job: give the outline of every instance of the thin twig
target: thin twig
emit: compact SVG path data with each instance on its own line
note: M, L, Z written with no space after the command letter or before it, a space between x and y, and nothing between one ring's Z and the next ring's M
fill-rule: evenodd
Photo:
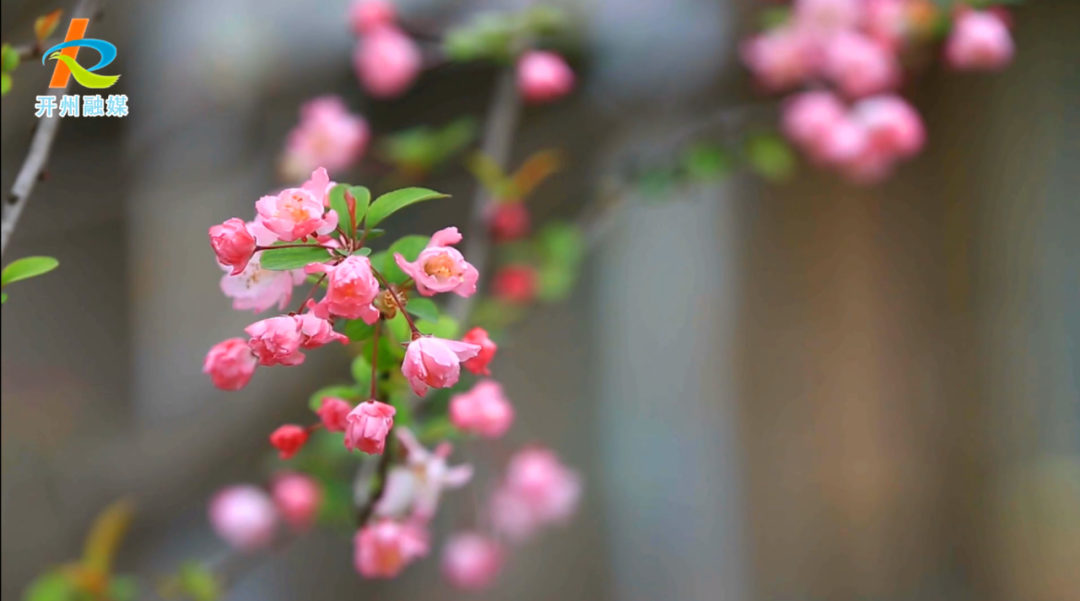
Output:
M5 199L0 227L0 257L5 252L20 217L36 184L41 177L49 158L62 118L58 115L43 117L31 142L29 152L16 178L9 196ZM72 13L75 18L89 18L97 14L99 0L81 0ZM64 94L68 90L66 85L59 94Z

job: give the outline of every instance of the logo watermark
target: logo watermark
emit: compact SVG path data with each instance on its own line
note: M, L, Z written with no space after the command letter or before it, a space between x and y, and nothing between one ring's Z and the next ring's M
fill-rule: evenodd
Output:
M83 87L96 90L109 88L116 84L121 75L103 75L96 72L112 63L118 54L115 45L103 40L84 37L89 24L90 19L72 19L63 42L47 50L42 57L43 66L50 60L56 61L49 88L54 89L66 89L72 78ZM36 97L35 116L39 118L46 117L126 117L129 113L127 95L65 95L60 97L47 95ZM100 57L96 65L86 69L76 61L81 47L96 50Z

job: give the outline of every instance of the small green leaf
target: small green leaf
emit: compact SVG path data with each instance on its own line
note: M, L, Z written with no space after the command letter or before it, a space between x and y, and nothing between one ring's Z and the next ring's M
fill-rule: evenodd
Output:
M370 259L371 265L374 270L387 276L387 262L389 258L389 250L385 250L371 254Z
M345 527L354 526L353 501L353 494L351 486L346 482L335 479L321 480L322 488L317 520L320 524L333 527Z
M567 223L551 223L543 228L537 235L537 246L536 250L543 264L557 264L563 266L577 266L585 255L585 241L579 226Z
M381 267L376 267L390 283L400 284L408 280L409 276L398 266L394 257L394 253L400 253L407 262L414 262L427 245L430 239L428 236L410 235L402 238L393 243L386 252L386 256L380 260Z
M417 318L433 322L439 321L439 311L437 306L432 300L425 298L412 298L406 302L406 310Z
M361 320L357 319L348 321L344 328L344 333L349 339L351 343L360 343L372 337L374 333L374 326L367 324Z
M302 268L313 263L321 263L326 261L331 257L326 249L313 246L301 247L274 249L269 249L262 252L260 262L262 268L273 271L284 271Z
M566 300L572 291L577 278L576 270L572 267L564 265L553 264L539 270L537 280L537 297L540 301L550 303L560 302Z
M6 286L15 282L32 278L45 274L57 268L59 264L55 258L43 256L37 256L33 257L27 257L17 260L5 267L0 275L0 286Z
M354 238L356 233L350 226L350 219L345 194L349 189L349 184L337 184L331 190L329 194L329 199L330 209L336 212L338 219L338 228L350 238Z
M759 21L762 29L769 30L780 27L788 23L791 19L791 9L788 7L770 7L760 12Z
M422 188L404 188L380 196L370 205L366 217L366 227L374 227L386 218L396 212L410 205L430 200L449 197L448 195Z
M357 385L356 388L362 391L366 391L370 389L372 372L372 366L366 355L357 355L354 359L351 365L351 374Z
M445 339L452 340L456 339L459 334L460 330L458 322L448 315L440 315L437 321L433 322L422 320L416 323L417 328L421 333Z
M780 182L790 179L794 174L796 167L796 161L795 156L789 145L781 138L775 135L755 135L748 140L746 148L746 157L750 165L756 173L771 181Z
M17 69L20 63L19 53L12 48L7 44L3 44L0 48L0 72L5 73L10 73Z
M218 601L222 597L223 588L217 576L207 567L198 563L190 562L181 567L178 579L182 592L193 601Z
M135 601L138 597L140 592L138 582L134 577L126 576L115 576L110 581L108 588L108 597L109 601Z
M369 247L364 247L357 250L352 253L355 256L369 256L372 251Z
M77 590L74 584L61 572L55 571L40 576L29 585L23 595L23 601L72 601Z
M389 330L394 339L400 343L411 341L411 330L405 317L400 311L395 317L386 321Z
M358 225L363 222L371 202L371 192L367 187L361 186L351 186L349 190L356 202L356 220Z
M4 74L0 74L0 96L5 96L9 93L11 89L13 84L11 76L7 73L2 73Z
M5 304L8 299L8 295L7 293L3 293L1 294L0 295L0 304Z
M729 173L731 169L731 157L722 149L717 147L705 145L697 145L687 150L683 158L683 165L690 179L698 181L713 181Z
M371 240L379 238L385 235L386 231L382 229L376 228L371 228L367 232L366 240Z
M325 398L338 398L349 401L359 401L362 394L359 388L353 386L337 385L324 387L312 394L309 399L309 408L316 412L320 409Z

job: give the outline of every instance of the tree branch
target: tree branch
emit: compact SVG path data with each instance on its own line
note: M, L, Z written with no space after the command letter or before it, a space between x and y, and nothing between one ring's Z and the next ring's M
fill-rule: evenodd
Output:
M59 129L61 118L57 115L41 118L31 143L29 152L16 178L10 193L4 201L2 219L0 226L0 257L5 252L14 230L36 184L41 178L51 153L52 147ZM74 18L87 18L94 17L98 11L99 0L81 0L72 13ZM67 86L59 94L66 94ZM40 54L40 47L35 50ZM19 50L21 57L24 50Z

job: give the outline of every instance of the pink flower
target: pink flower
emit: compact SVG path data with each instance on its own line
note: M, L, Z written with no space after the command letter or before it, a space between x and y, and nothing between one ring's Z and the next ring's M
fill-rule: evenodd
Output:
M782 121L783 132L794 142L816 154L837 123L846 117L845 107L833 93L822 91L800 93L784 103Z
M484 590L492 584L502 568L504 556L502 548L494 541L474 532L465 532L452 535L445 544L442 556L442 573L452 585L463 590Z
M326 398L322 400L321 408L317 412L324 427L331 432L344 432L348 426L347 417L351 412L353 408L347 401L335 398Z
M278 516L274 505L268 496L259 488L248 485L238 485L224 489L216 494L209 504L209 519L215 533L233 547L245 551L254 551L268 546L273 542Z
M354 66L364 88L371 95L378 98L393 98L401 95L411 86L419 74L422 66L422 59L420 49L412 39L393 25L383 25L366 32L353 55Z
M811 32L816 35L829 36L842 31L854 28L862 19L862 0L797 0L794 6L794 17L798 26Z
M209 229L211 245L221 265L232 267L231 275L236 276L243 272L254 254L256 247L255 237L248 231L245 222L236 218L232 218L219 225L214 226Z
M333 326L327 319L319 317L311 312L294 317L299 326L301 335L301 349L315 349L335 341L346 345L349 341L347 337L333 330Z
M431 296L437 293L453 292L463 297L471 296L475 292L479 275L477 270L465 260L462 254L451 246L461 241L462 237L456 227L449 227L435 233L425 248L414 262L409 262L399 253L395 253L395 260L400 268L415 281L418 292L425 296Z
M306 443L309 437L308 431L303 427L296 425L283 425L274 431L269 438L271 443L279 452L279 456L281 460L286 460L290 459L298 453Z
M551 451L540 448L530 448L519 452L511 460L504 480L493 496L491 509L494 526L501 532L513 540L523 540L545 525L565 522L574 513L581 494L581 481L577 473L564 466Z
M423 335L408 345L402 367L402 373L408 380L414 392L422 398L430 387L439 388L447 388L456 384L460 376L460 363L476 356L480 350L480 346L463 342L447 340Z
M536 293L536 272L532 267L524 265L509 265L501 269L495 276L492 282L492 291L497 298L512 304L524 304L532 301Z
M489 338L487 331L478 327L472 329L463 337L462 342L478 345L481 349L476 356L461 363L466 369L475 374L487 376L492 375L488 367L497 352L497 344Z
M867 130L862 124L846 115L841 119L835 122L817 150L820 159L826 162L836 164L850 163L864 154L869 149L869 139Z
M1014 54L1014 44L1006 23L997 15L988 11L967 10L961 10L955 21L953 29L946 43L945 50L946 61L955 69L988 71L1002 69L1011 62Z
M748 40L741 45L740 52L743 61L755 76L760 84L770 91L778 91L800 84L817 73L820 66L820 51L813 38L804 31L791 27L781 27L759 35Z
M272 487L272 495L278 511L294 530L301 531L306 530L314 523L321 499L321 491L318 484L310 477L299 473L287 473L277 477L274 481Z
M824 69L826 75L835 82L842 92L849 97L861 97L881 92L892 88L899 84L900 68L896 56L874 40L856 32L842 32L831 39L826 47Z
M316 308L317 313L335 315L349 319L362 319L365 323L374 324L380 316L379 310L374 307L373 302L379 292L379 284L372 271L370 260L366 257L352 255L337 265L315 264L309 265L307 269L309 273L324 273L328 274L326 295Z
M393 3L387 0L355 0L352 5L350 12L350 18L354 31L358 34L368 33L380 27L394 24L397 18L396 9Z
M306 102L300 110L300 122L288 135L282 166L286 176L291 181L299 180L321 166L333 173L338 173L348 168L360 159L370 139L368 124L362 117L350 113L341 98L336 96L321 96Z
M247 385L254 373L258 364L258 359L252 352L246 341L241 338L232 338L219 343L211 348L204 361L203 372L209 375L214 385L220 389L232 391L240 390Z
M508 202L495 204L489 207L487 218L492 237L496 242L501 243L511 242L527 236L531 227L530 215L523 202Z
M451 396L449 410L451 422L461 431L475 433L487 438L498 438L505 434L514 420L514 410L505 396L501 384L491 380L482 380L475 385L470 392Z
M424 530L413 524L404 524L389 520L382 520L359 530L354 540L355 549L354 560L357 571L365 578L394 578L410 563L428 554L429 548L428 536Z
M316 234L327 235L334 231L338 224L338 215L333 211L326 211L326 202L329 185L329 178L326 170L320 167L312 174L312 178L300 188L290 188L282 191L276 196L265 196L255 203L259 221L283 241L290 242L303 239Z
M526 102L535 104L551 102L559 99L571 92L575 82L575 75L564 59L553 51L526 51L518 61L517 70L518 86L519 92Z
M250 337L249 346L254 354L258 357L260 365L268 366L281 365L298 365L304 362L305 357L299 351L303 339L298 321L293 316L279 316L257 322L249 326L244 330Z
M393 426L393 418L396 412L392 406L372 400L358 404L346 417L345 445L350 451L357 450L370 454L382 454L385 448L385 440Z
M852 118L866 129L868 137L868 144L875 151L889 156L911 157L921 150L925 142L925 130L920 116L908 102L896 95L887 95L865 99L855 104L852 110Z
M433 452L422 446L409 429L399 426L394 432L407 453L407 464L393 468L388 476L387 485L384 495L375 509L376 515L387 517L400 517L409 516L418 523L425 523L431 520L436 514L443 490L461 488L471 480L473 473L473 466L466 464L450 467L447 460L452 452L452 446L447 443L440 444Z
M294 287L302 283L306 276L302 270L282 271L270 271L261 268L261 252L256 252L240 274L225 274L220 283L221 289L226 296L233 299L233 308L237 310L253 310L258 314L276 305L282 311L290 301ZM258 246L269 246L278 241L278 237L256 221L247 223L247 229L255 238ZM232 271L228 266L221 266L227 271Z
M869 36L886 48L895 51L902 45L910 29L907 16L908 0L866 0L865 7L865 28Z

